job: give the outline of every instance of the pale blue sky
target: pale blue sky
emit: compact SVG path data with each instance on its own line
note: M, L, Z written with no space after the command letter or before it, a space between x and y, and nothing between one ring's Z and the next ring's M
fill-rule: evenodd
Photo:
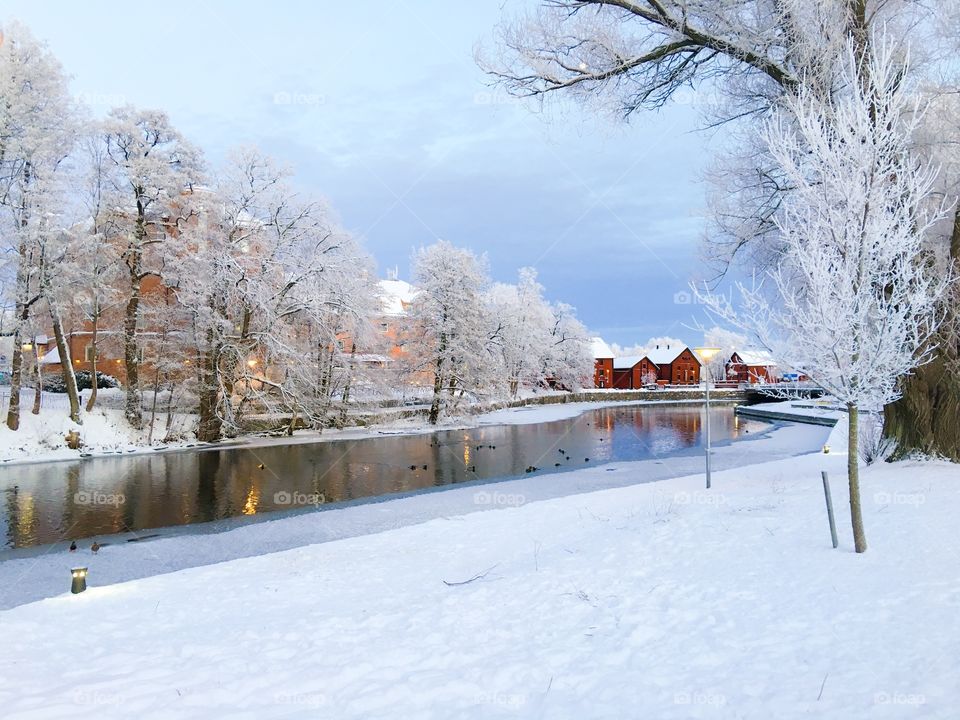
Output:
M254 143L295 168L298 185L328 197L346 227L363 238L383 273L396 265L407 278L412 248L442 238L487 254L496 280L512 281L519 266L535 265L550 297L575 304L584 323L613 343L632 344L656 335L676 335L693 342L700 338L687 329L695 309L674 300L699 273L697 255L703 226L704 190L700 178L708 153L708 136L696 132L696 112L687 104L637 116L627 126L593 118L574 107L542 114L491 92L473 58L474 44L487 38L502 12L517 12L532 0L456 4L429 0L368 3L330 2L166 1L158 6L103 0L0 0L0 23L16 17L47 43L73 78L73 88L100 114L122 102L165 109L180 129L216 164L230 146Z

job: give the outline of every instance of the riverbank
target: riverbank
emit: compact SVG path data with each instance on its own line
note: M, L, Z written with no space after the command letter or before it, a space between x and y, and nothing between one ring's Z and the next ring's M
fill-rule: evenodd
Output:
M63 554L62 588L67 589L69 564L90 564L90 589L78 596L65 594L0 613L1 700L7 717L185 718L392 717L706 718L739 717L952 718L960 695L955 662L960 653L960 597L951 527L960 505L957 465L913 462L865 468L862 479L868 553L854 555L847 517L843 454L812 454L718 472L708 493L699 474L534 502L520 502L512 484L468 488L345 510L357 529L377 516L382 530L271 554L262 534L261 555L105 586L106 569L129 553L151 551L169 562L250 530L278 534L312 523L315 540L323 540L325 513L205 536ZM398 504L488 492L488 511L450 514L388 530ZM829 470L839 523L840 549L831 549L819 474ZM565 473L572 484L618 473L637 476L641 469L626 464ZM3 562L3 589L35 581L24 565L15 578Z
M99 407L90 413L82 412L83 424L79 426L71 422L61 408L43 410L39 416L25 412L21 418L21 428L15 432L0 424L0 465L69 461L87 458L245 447L249 448L322 442L332 440L354 440L384 435L421 434L444 430L465 429L492 424L528 424L575 417L589 409L632 404L683 404L702 402L702 392L678 389L651 391L613 391L578 393L575 397L568 393L543 393L516 401L494 404L494 408L484 412L443 419L437 426L429 424L424 415L388 421L369 426L353 426L340 429L298 430L291 435L251 434L214 443L197 442L192 436L177 442L149 442L146 432L133 430L123 419L121 409ZM66 447L65 436L72 431L80 431L84 446L76 451ZM739 396L735 393L721 392L716 398L717 403L732 402ZM190 418L179 415L175 420L178 426L188 427ZM583 396L590 400L568 403L570 398ZM121 392L107 389L106 394ZM166 418L162 416L158 423L163 424Z

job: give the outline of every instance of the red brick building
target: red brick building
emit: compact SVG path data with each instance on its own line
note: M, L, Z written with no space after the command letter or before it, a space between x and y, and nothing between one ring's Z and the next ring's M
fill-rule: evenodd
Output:
M742 384L770 384L778 381L778 370L776 364L770 354L762 350L741 350L733 353L726 365L726 371L727 379Z
M661 383L673 385L700 385L701 363L690 348L670 345L658 345L649 351L647 357L658 367L658 379Z
M600 338L593 338L593 349L595 361L595 387L617 389L640 389L655 382L660 385L699 385L701 376L701 362L690 348L683 346L657 345L644 355L621 357L617 358L607 344Z
M656 383L659 378L658 367L646 356L628 356L630 357L614 358L613 363L613 387L617 389L639 389Z
M594 337L592 340L593 355L595 359L594 376L594 384L596 388L614 388L614 355L610 347L600 337Z

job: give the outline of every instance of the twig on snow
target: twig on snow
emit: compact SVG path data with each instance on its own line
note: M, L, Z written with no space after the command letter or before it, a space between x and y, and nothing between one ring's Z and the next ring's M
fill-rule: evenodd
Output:
M482 572L477 574L466 580L462 581L452 581L442 580L443 583L448 586L458 586L465 585L484 578L494 569L499 565L495 563L495 565Z

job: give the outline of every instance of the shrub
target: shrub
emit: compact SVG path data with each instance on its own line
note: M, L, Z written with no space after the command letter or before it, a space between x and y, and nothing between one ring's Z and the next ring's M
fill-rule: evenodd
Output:
M62 375L57 374L43 379L43 390L52 393L66 393L66 387ZM90 371L77 371L75 374L78 391L90 390L92 388L91 375ZM97 388L102 389L115 388L119 387L119 382L113 377L97 371Z

